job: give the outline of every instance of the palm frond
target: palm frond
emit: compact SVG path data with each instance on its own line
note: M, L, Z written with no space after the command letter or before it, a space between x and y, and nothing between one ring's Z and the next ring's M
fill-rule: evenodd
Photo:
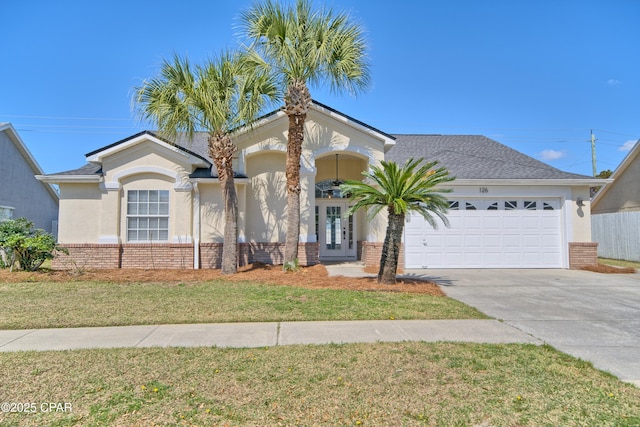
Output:
M350 215L361 209L366 209L369 213L369 217L374 216L386 207L390 213L405 215L409 212L415 211L422 215L434 229L437 225L436 217L442 220L444 224L448 226L446 215L448 211L448 201L445 195L451 189L441 188L441 185L454 180L445 168L436 168L438 161L425 162L421 159L410 159L401 167L394 162L382 161L379 166L372 167L370 171L363 172L364 178L372 183L348 180L341 187L342 192L350 195L353 204L349 211Z
M329 8L313 9L310 0L297 0L294 5L286 5L267 0L257 2L251 9L241 13L240 28L248 42L249 47L256 50L270 63L276 74L281 75L282 91L294 81L302 81L306 84L318 85L327 81L334 92L344 91L354 94L364 91L370 82L370 67L367 54L368 47L361 27L355 23L344 13L335 13Z

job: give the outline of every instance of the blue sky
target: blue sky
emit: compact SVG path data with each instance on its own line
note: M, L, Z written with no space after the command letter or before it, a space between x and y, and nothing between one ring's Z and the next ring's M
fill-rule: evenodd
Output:
M387 133L482 134L570 173L592 174L590 130L596 135L597 170L615 169L640 135L640 2L636 0L468 0L383 1L373 0L328 0L323 2L337 10L346 10L365 28L370 47L372 86L356 98L333 94L323 88L312 88L313 98ZM1 68L0 122L11 122L47 174L80 167L85 163L84 154L151 127L138 121L131 109L131 89L156 74L162 60L176 53L200 63L225 48L237 46L236 28L239 13L253 4L250 0L225 1L57 0L0 0L2 23L0 31Z

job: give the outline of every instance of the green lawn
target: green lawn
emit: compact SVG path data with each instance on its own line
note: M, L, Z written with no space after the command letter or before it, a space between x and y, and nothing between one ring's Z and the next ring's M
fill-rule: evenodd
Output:
M14 329L158 324L237 322L329 320L402 319L455 319L486 318L480 312L448 297L394 292L377 292L298 288L290 286L267 285L244 282L213 281L209 282L172 284L162 283L141 283L125 284L75 281L64 283L30 282L26 283L0 283L0 329Z
M35 403L36 413L0 413L0 426L169 426L184 425L207 426L288 426L296 425L439 426L640 426L640 390L592 368L590 364L572 358L545 346L432 343L380 343L318 346L293 346L251 349L138 349L92 350L38 353L0 353L0 369L3 373L0 401ZM42 412L42 402L60 403L55 407L70 412Z
M640 426L640 390L596 369L592 365L563 354L547 346L521 345L491 345L417 342L306 346L242 349L193 348L123 349L0 353L0 403L7 402L0 412L0 425L5 426L219 426L365 425L376 426ZM221 280L208 282L123 284L81 281L62 283L35 282L0 285L0 325L1 329L198 322L384 319L439 319L484 318L478 311L446 297L404 293L314 289Z

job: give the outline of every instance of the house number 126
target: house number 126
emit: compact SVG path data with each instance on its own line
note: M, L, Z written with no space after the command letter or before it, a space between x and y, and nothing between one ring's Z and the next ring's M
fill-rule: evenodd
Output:
M482 193L488 193L488 188L486 187L479 187L479 192Z

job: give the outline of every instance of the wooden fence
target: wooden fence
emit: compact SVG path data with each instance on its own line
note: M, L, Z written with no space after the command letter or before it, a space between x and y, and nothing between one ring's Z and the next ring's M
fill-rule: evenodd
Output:
M626 212L599 214L591 215L592 235L592 240L598 243L598 256L600 257L633 261L640 261L640 211L635 211L631 212Z

